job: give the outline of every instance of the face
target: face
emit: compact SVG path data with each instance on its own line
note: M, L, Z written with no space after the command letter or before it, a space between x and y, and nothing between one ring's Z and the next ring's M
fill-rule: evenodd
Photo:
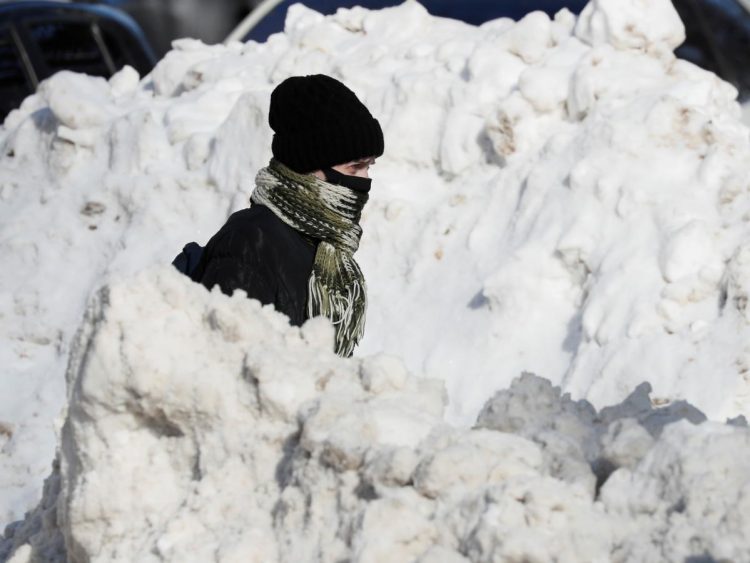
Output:
M341 164L335 165L331 167L335 170L345 175L354 176L365 178L369 178L369 167L375 164L375 157L368 157ZM312 174L322 179L326 179L324 173L320 170L316 170Z
M375 160L374 156L369 158L365 158L338 165L334 165L332 168L346 175L355 176L365 178L369 178L369 167L375 164Z

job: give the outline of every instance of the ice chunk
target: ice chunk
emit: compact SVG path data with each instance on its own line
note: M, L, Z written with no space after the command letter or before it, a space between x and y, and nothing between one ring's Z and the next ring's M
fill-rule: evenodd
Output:
M607 43L618 49L638 49L646 51L654 49L662 49L673 50L685 40L685 29L675 9L670 0L591 0L581 13L576 28L576 36L593 46Z

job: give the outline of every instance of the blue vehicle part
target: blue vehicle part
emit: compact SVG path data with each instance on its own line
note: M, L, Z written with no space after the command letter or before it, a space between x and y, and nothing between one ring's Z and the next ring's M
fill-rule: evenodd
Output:
M28 95L34 92L39 82L61 70L70 70L98 76L109 77L127 64L132 66L142 74L148 74L157 60L138 25L127 15L111 7L48 1L25 1L0 3L0 118L4 116Z

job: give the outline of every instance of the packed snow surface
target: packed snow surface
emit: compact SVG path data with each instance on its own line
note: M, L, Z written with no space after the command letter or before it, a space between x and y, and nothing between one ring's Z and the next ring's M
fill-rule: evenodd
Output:
M216 553L247 560L260 544L289 561L311 549L326 561L342 557L382 560L380 548L430 560L537 558L661 560L703 556L747 559L747 433L740 427L679 422L658 432L628 409L619 423L595 412L634 393L639 413L657 405L713 421L750 413L750 166L750 143L732 87L671 53L685 33L668 0L594 0L580 15L532 13L519 22L497 20L478 27L432 17L415 1L374 13L357 7L326 18L299 5L289 11L286 31L261 44L210 46L184 39L143 80L128 67L108 81L64 72L46 81L0 128L0 288L0 386L11 391L0 396L0 523L10 523L36 504L55 449L55 428L62 426L68 360L72 402L62 435L61 469L47 483L47 497L24 529L63 530L74 559L123 552L178 561L187 553ZM231 212L247 205L255 174L270 158L271 133L266 122L270 91L286 76L320 72L340 78L358 94L385 128L386 152L373 169L374 188L362 221L364 233L358 257L369 284L368 326L357 360L339 361L327 353L320 321L299 332L248 300L211 294L165 272L133 277L139 271L169 262L187 240L205 243ZM540 439L548 406L523 406L543 394L577 413L559 441ZM370 388L368 369L406 385L389 398ZM491 406L499 401L525 421L507 425ZM235 337L212 325L210 309L234 322ZM525 371L545 377L561 391L529 376L486 403ZM265 386L280 387L268 398L241 403ZM423 376L443 382L448 395L444 410L436 386ZM356 400L388 415L366 417ZM595 496L595 482L619 467ZM156 516L134 525L137 509ZM21 545L16 557L32 556L32 547ZM73 339L94 293L87 321Z
M653 409L644 383L624 403L597 412L587 401L572 401L546 380L526 373L486 403L473 429L458 429L442 420L445 397L442 381L411 376L401 361L387 354L343 360L332 353L333 330L320 318L299 329L290 327L285 317L238 292L231 298L207 292L168 266L104 288L93 301L72 350L68 374L69 408L61 433L59 466L47 484L47 495L33 516L12 528L5 548L16 548L18 561L274 561L449 562L470 561L651 562L703 560L744 561L750 553L750 428L711 422L685 402Z

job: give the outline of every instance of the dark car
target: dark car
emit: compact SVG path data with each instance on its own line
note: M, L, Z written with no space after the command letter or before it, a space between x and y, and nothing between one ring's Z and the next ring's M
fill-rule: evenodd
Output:
M109 77L126 65L130 65L143 75L152 69L156 61L154 55L141 30L129 16L111 7L48 1L0 2L0 119L4 118L8 112L17 107L24 98L34 92L40 81L61 70L70 70L97 76Z
M738 88L740 101L750 100L750 15L744 5L736 0L673 0L674 5L685 25L687 40L676 51L677 55L715 73ZM577 14L589 3L584 0L419 0L432 15L452 18L476 25L501 17L509 17L518 20L528 13L539 10L551 16L564 7ZM283 30L285 15L289 6L300 0L265 0L235 30L227 39L264 41L272 34ZM377 9L400 4L403 0L302 0L303 4L323 14L333 14L338 8L359 5L369 9Z

